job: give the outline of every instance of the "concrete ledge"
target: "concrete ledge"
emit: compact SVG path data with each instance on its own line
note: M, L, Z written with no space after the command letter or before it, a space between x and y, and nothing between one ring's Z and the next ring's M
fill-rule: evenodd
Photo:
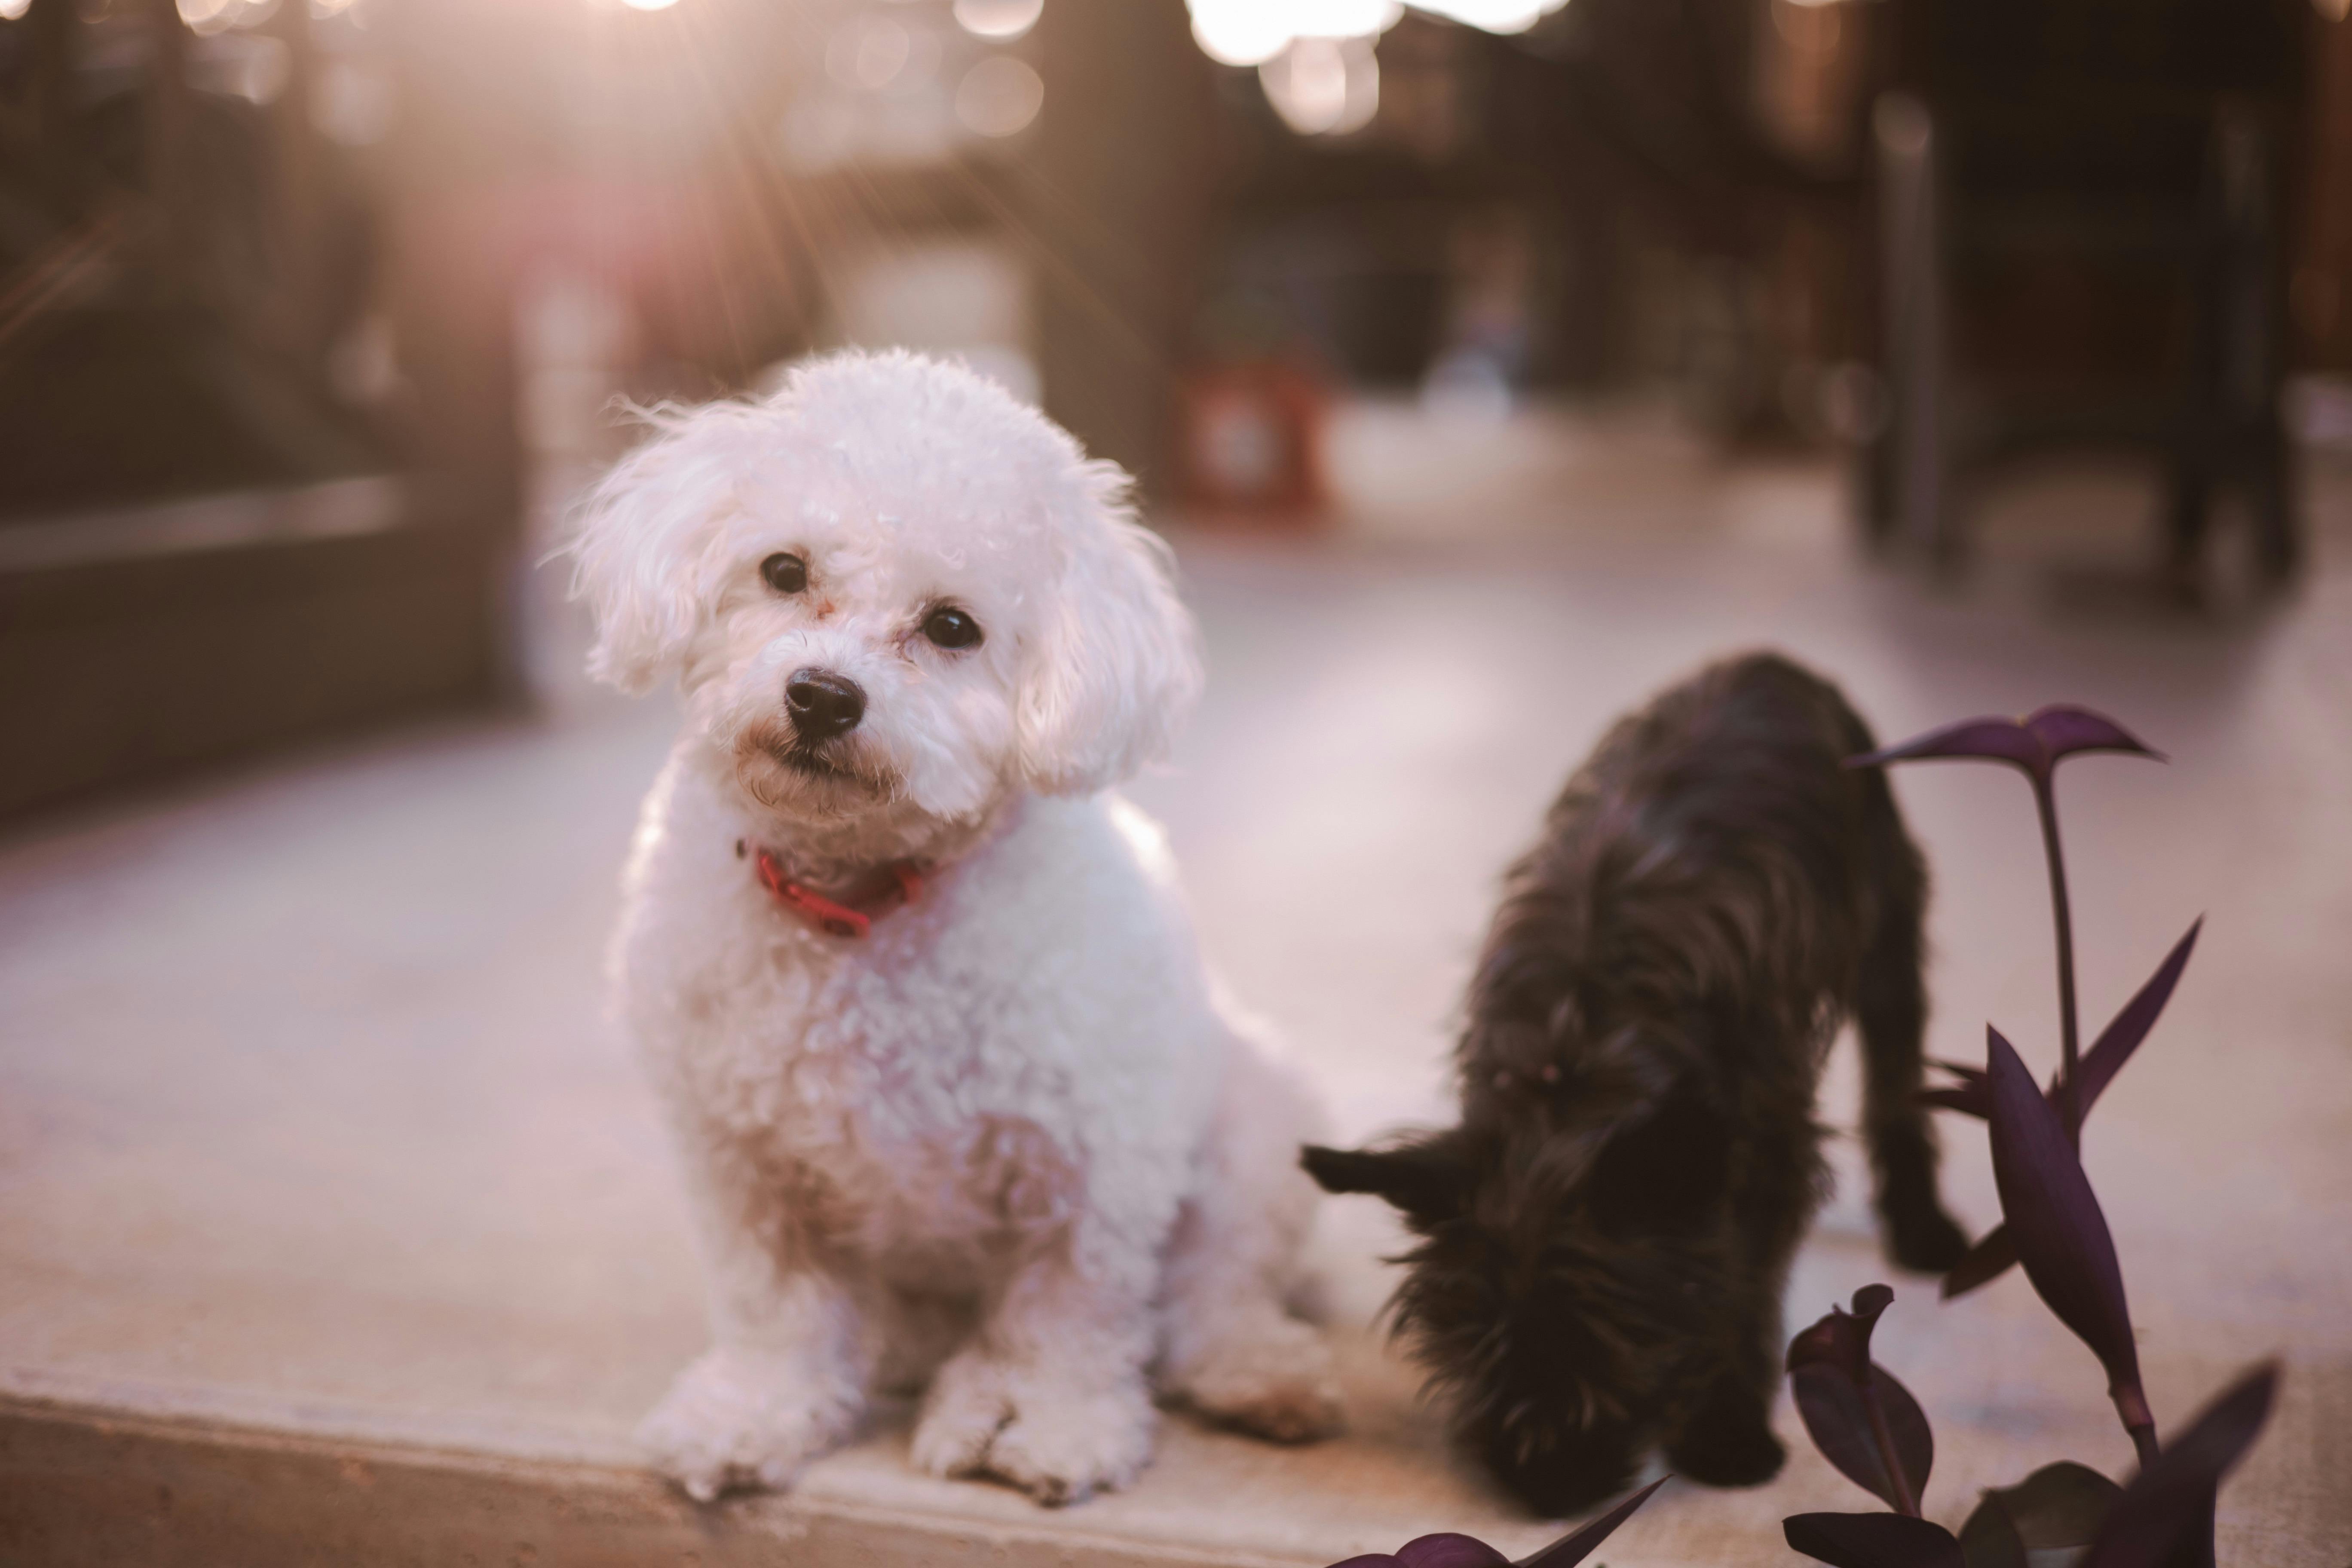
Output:
M755 1498L704 1509L643 1471L593 1464L525 1460L415 1446L338 1440L21 1399L0 1399L0 1557L12 1563L239 1564L246 1568L329 1563L346 1568L394 1564L687 1564L703 1568L786 1561L807 1567L915 1568L1013 1562L1124 1568L1244 1568L1279 1560L1124 1541L1041 1517L1034 1527L857 1506L838 1499Z
M1559 1534L1558 1526L1517 1516L1453 1460L1377 1337L1340 1329L1337 1341L1358 1424L1346 1438L1304 1447L1274 1447L1163 1412L1154 1462L1134 1487L1062 1510L1044 1510L1010 1487L922 1476L908 1462L910 1402L879 1400L857 1441L816 1461L787 1494L743 1494L699 1506L643 1468L622 1424L593 1417L558 1423L436 1404L378 1402L0 1367L0 1563L425 1562L508 1562L526 1540L542 1563L603 1563L608 1548L573 1530L583 1518L624 1534L636 1561L735 1562L731 1553L793 1542L793 1563L879 1564L962 1562L982 1550L1031 1563L1192 1565L1321 1564L1440 1528L1466 1528L1519 1552ZM146 1519L150 1537L111 1521L119 1515Z

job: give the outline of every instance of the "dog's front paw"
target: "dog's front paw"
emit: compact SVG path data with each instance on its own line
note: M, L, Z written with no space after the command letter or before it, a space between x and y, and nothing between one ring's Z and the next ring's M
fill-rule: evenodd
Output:
M710 1501L732 1485L755 1485L779 1489L790 1484L805 1462L845 1436L857 1418L856 1392L813 1374L803 1358L720 1346L706 1353L678 1376L664 1398L639 1426L636 1436L655 1465L698 1501Z
M1076 1502L1098 1490L1116 1489L1132 1480L1150 1457L1153 1415L1139 1375L1129 1373L1094 1382L969 1351L949 1361L935 1379L913 1438L912 1458L917 1467L931 1474L951 1477L988 1474L1011 1482L1050 1507Z
M1667 1450L1668 1468L1694 1481L1712 1487L1742 1488L1764 1484L1778 1475L1786 1458L1786 1448L1771 1432L1761 1427L1743 1426L1696 1430L1685 1434Z
M1668 1468L1694 1481L1715 1487L1747 1487L1759 1485L1776 1477L1786 1459L1785 1448L1769 1428L1769 1394L1727 1375L1710 1389L1696 1412L1664 1447Z

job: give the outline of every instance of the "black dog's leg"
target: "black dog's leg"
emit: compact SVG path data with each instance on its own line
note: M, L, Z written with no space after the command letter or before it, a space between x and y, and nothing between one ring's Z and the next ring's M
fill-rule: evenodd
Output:
M1903 827L1883 777L1871 774L1871 871L1876 886L1877 926L1862 956L1854 1012L1865 1061L1865 1126L1887 1254L1898 1267L1937 1273L1958 1265L1969 1248L1966 1235L1941 1207L1937 1188L1937 1148L1927 1109L1920 1101L1927 1004L1922 973L1927 870Z
M1785 1448L1770 1430L1770 1389L1758 1390L1755 1377L1726 1368L1707 1385L1689 1420L1664 1449L1669 1469L1697 1483L1717 1487L1746 1487L1762 1484L1778 1475L1785 1459Z
M1729 1197L1728 1230L1738 1240L1702 1356L1670 1406L1663 1447L1673 1470L1702 1484L1727 1487L1756 1486L1779 1474L1786 1451L1769 1427L1783 1361L1780 1303L1790 1267L1827 1182L1815 1131L1808 1119L1757 1138L1749 1145Z
M1759 1279L1731 1310L1736 1342L1700 1369L1701 1381L1663 1443L1667 1464L1674 1472L1703 1485L1748 1488L1771 1479L1781 1469L1786 1451L1770 1429L1770 1416L1780 1375L1780 1318L1776 1280Z

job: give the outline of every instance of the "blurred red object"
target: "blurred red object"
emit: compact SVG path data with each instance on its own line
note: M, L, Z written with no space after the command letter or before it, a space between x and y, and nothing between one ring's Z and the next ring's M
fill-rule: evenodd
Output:
M1180 392L1180 454L1184 498L1195 506L1261 519L1307 520L1327 504L1322 445L1328 399L1320 381L1287 360L1264 359L1204 367L1188 374Z

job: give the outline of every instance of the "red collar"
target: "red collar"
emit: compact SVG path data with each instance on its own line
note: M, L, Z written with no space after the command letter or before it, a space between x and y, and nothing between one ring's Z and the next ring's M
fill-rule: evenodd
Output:
M902 861L887 864L868 879L868 887L845 903L828 899L788 879L777 856L764 847L755 852L756 879L775 899L827 934L853 940L867 937L874 920L919 900L924 881L915 862Z

